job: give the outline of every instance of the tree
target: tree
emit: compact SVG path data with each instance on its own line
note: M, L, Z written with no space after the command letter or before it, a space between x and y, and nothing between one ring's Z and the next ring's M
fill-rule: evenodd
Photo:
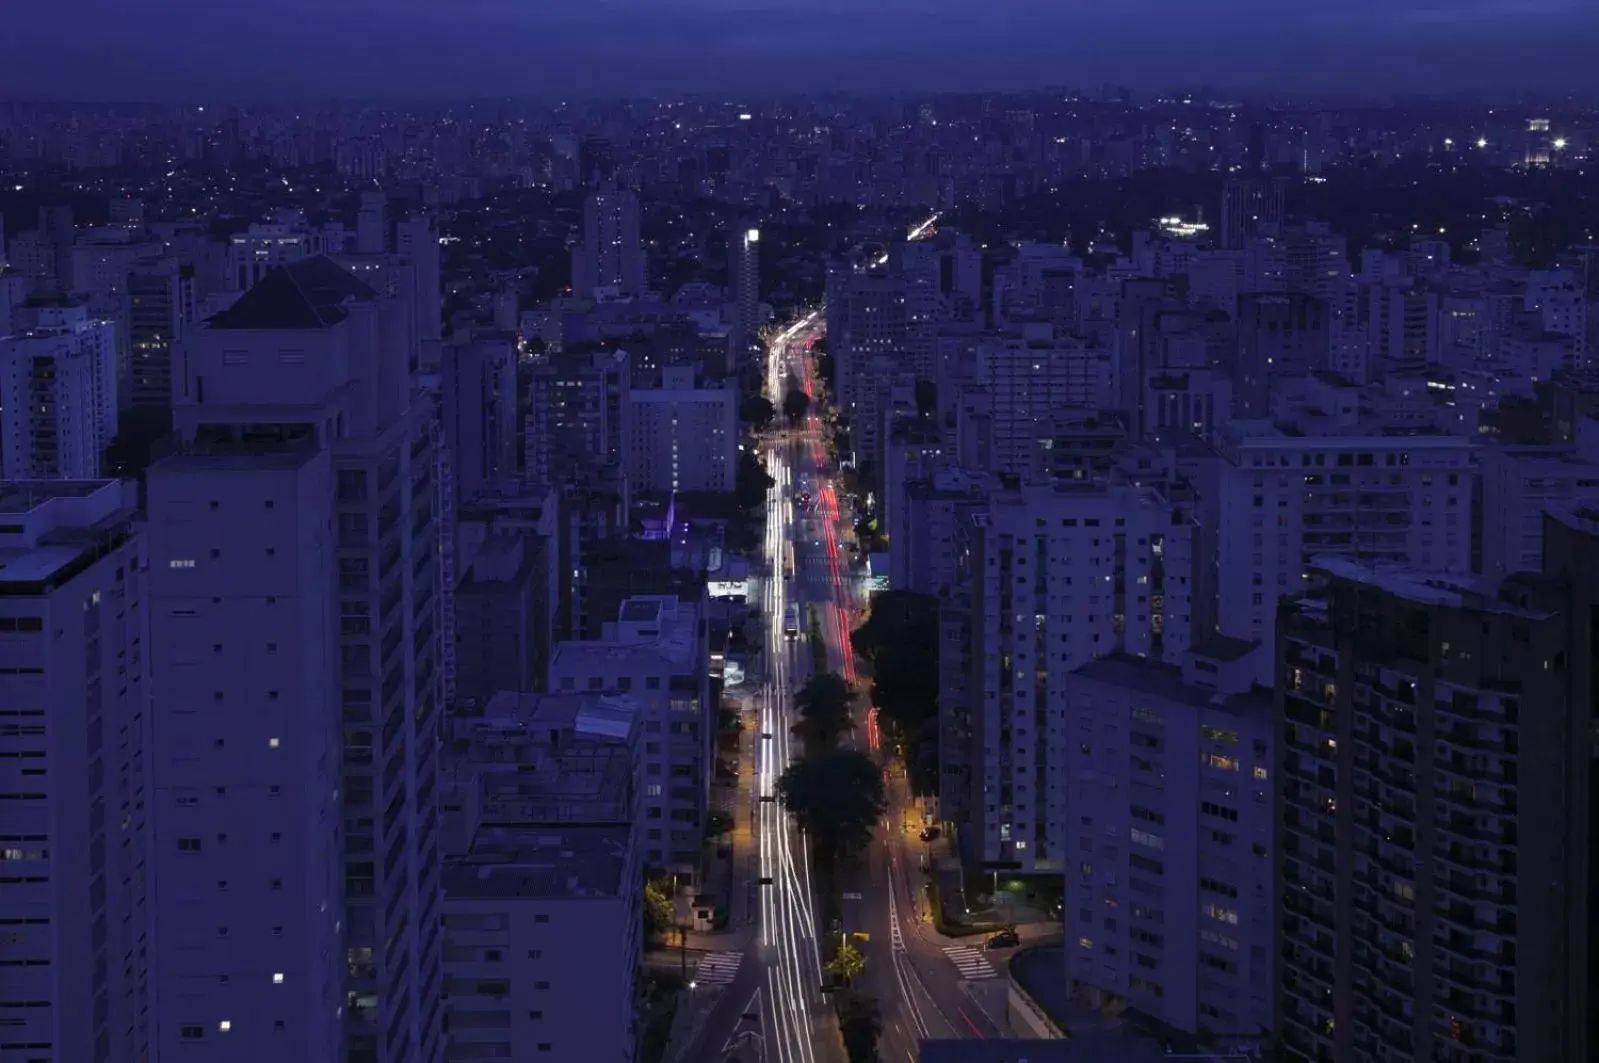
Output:
M783 412L790 422L796 424L804 418L809 411L811 403L811 396L798 387L796 381L786 392L783 399Z
M792 729L801 739L808 752L820 752L835 748L840 737L854 726L849 704L852 693L847 683L835 673L822 673L811 676L794 698L800 718Z
M865 958L848 937L840 934L840 939L834 949L825 967L826 972L835 976L846 985L852 984L853 980L863 972L866 964Z
M719 811L713 811L708 814L705 829L706 839L715 839L730 832L733 828L733 823L731 818L727 813Z
M881 722L906 742L909 774L914 793L927 793L937 780L938 645L939 603L935 597L912 591L889 591L875 595L867 622L850 634L854 653L872 663L871 701L879 709Z
M839 1004L840 1029L850 1063L874 1063L877 1059L877 1045L882 1029L881 1015L876 999L868 994L852 991L843 997Z
M742 421L753 426L756 431L764 431L776 416L776 409L772 402L760 394L752 394L745 397L741 404L740 417Z
M653 935L662 933L676 925L676 909L674 884L671 877L665 875L647 879L644 888L644 913L647 933Z
M779 795L810 839L819 872L829 875L841 860L862 851L870 842L874 826L887 806L881 769L866 755L855 750L836 749L807 756L790 765L779 780Z
M757 508L765 502L767 491L775 485L775 481L766 471L764 465L752 450L740 451L736 472L735 487L736 499L741 509L747 510Z

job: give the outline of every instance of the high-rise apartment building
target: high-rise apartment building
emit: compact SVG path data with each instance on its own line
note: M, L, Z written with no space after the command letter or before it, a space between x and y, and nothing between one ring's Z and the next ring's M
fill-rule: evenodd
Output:
M730 288L734 305L734 333L735 357L740 364L759 354L760 342L759 240L761 231L755 227L749 227L734 234L730 242L729 255Z
M125 404L143 409L170 410L173 398L173 353L192 314L186 312L185 297L193 288L184 284L178 261L170 256L136 263L128 278L128 392Z
M133 1063L153 1058L148 967L156 948L149 923L151 812L146 775L151 728L144 536L136 528L132 485L116 481L9 481L0 488L0 757L0 955L1 1058Z
M625 468L631 488L636 491L725 493L734 490L739 436L737 389L722 381L697 381L692 368L667 368L662 371L660 387L634 388L629 396Z
M1062 484L1002 492L972 516L970 656L966 696L972 736L970 824L973 852L986 869L1059 873L1074 856L1066 850L1065 768L1062 760L1079 740L1065 729L1066 693L1061 677L1099 657L1119 652L1175 660L1188 646L1190 634L1191 550L1189 508L1180 497L1168 498L1153 488Z
M79 303L55 301L26 306L13 315L21 319L19 329L0 339L0 466L6 479L91 479L98 476L104 451L116 434L118 423L118 389L115 326L94 317Z
M1274 947L1272 757L1274 719L1271 693L1254 687L1245 659L1250 646L1217 635L1193 647L1177 664L1121 655L1101 658L1064 677L1066 760L1059 783L1068 858L1065 901L1067 976L1076 989L1102 1004L1128 1006L1186 1033L1204 1030L1225 1044L1254 1044L1272 1022Z
M645 744L639 767L644 832L639 844L642 865L671 872L684 883L697 881L714 761L716 706L710 697L708 631L703 604L668 596L639 596L623 600L615 621L606 624L601 639L558 643L551 659L548 690L554 693L626 694L637 700Z
M555 354L533 367L525 436L525 471L534 483L555 485L580 480L596 468L620 469L629 443L626 431L632 392L629 353L619 350L589 354Z
M1284 219L1285 190L1282 181L1230 180L1224 184L1218 235L1222 249L1242 249L1249 238L1262 230L1281 225Z
M1238 313L1238 339L1234 409L1240 417L1265 417L1270 415L1273 383L1286 379L1294 379L1329 367L1329 324L1326 306L1313 297L1298 293L1240 295Z
M631 189L613 187L591 192L585 203L582 242L573 248L572 266L574 295L589 297L602 289L624 296L643 295L647 285L647 260L640 241L640 210L637 194Z
M1222 426L1201 492L1199 555L1214 557L1213 600L1195 601L1196 611L1215 618L1214 626L1224 634L1270 646L1279 602L1310 585L1310 559L1325 555L1344 555L1411 564L1432 572L1462 574L1470 571L1472 495L1476 478L1475 443L1465 438L1441 435L1387 435L1354 425L1347 434L1319 435L1290 431L1268 421L1239 420Z
M155 905L158 936L166 927L160 971L163 1056L192 1038L225 1036L229 1059L303 1057L381 1063L442 1058L436 743L442 696L432 405L413 393L414 309L407 300L382 296L324 257L277 269L187 341L181 401L174 414L182 452L151 467L149 508L154 557L152 640L163 683L154 773L164 821L187 826L162 838L156 873L168 882Z
M473 497L486 486L516 474L517 363L514 337L491 330L442 346L440 401L444 440L449 450L456 507Z
M1277 663L1279 824L1276 901L1279 975L1276 1030L1289 1059L1473 1061L1583 1059L1564 1050L1573 1025L1573 978L1589 983L1571 948L1589 923L1579 856L1593 847L1585 828L1589 798L1571 768L1589 762L1587 708L1568 697L1573 668L1587 669L1591 646L1568 641L1568 622L1533 581L1509 586L1510 598L1491 598L1466 585L1395 568L1330 558L1324 565L1325 586L1288 604L1281 613Z
M1020 336L996 338L978 343L975 354L974 379L991 396L991 459L994 470L1024 475L1039 465L1039 450L1052 435L1059 415L1067 409L1096 410L1110 408L1115 402L1113 367L1110 353L1094 347L1081 336L1058 335L1052 325L1024 325Z
M382 254L389 250L389 223L387 209L387 198L381 190L372 189L362 193L357 215L356 232L356 253L365 255Z

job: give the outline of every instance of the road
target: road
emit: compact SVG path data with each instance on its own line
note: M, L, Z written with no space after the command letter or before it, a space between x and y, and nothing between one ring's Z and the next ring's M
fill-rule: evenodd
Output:
M785 615L802 579L784 577L785 552L800 545L793 500L797 493L792 463L798 432L776 433L763 455L775 485L768 491L759 604L765 623L765 674L759 699L756 771L742 783L751 787L750 805L756 843L758 925L756 935L739 958L736 975L715 990L719 995L698 1035L674 1053L673 1060L682 1062L736 1058L743 1063L841 1063L836 1021L820 990L823 978L808 854L804 839L776 797L778 781L795 753L791 729L794 721L792 698L813 667L801 617L799 638L785 632ZM775 403L780 404L783 355L770 357L768 388ZM775 342L780 353L799 342L800 329Z
M863 697L858 701L856 727L843 741L869 752L888 768L887 791L889 806L872 845L875 851L862 859L846 889L843 932L867 934L866 940L857 942L868 962L858 986L876 997L884 1023L878 1056L887 1063L915 1062L920 1040L998 1036L998 1031L967 994L960 970L945 949L956 946L966 971L981 980L993 976L994 968L966 942L954 945L937 937L924 913L919 815L910 799L903 774L884 750L874 714ZM864 693L848 634L864 615L869 577L846 544L852 521L842 512L836 477L829 464L821 424L812 416L791 443L791 474L814 498L813 508L795 525L796 588L805 603L816 610L828 656L828 667ZM811 395L819 394L814 363L802 346L791 355L795 373Z

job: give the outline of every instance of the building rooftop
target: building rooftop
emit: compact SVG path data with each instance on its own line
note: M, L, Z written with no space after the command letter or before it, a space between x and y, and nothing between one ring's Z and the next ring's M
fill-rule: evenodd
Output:
M1073 672L1072 676L1121 688L1195 708L1205 708L1239 716L1255 712L1270 713L1272 706L1272 695L1268 690L1258 689L1245 693L1229 695L1186 682L1182 668L1178 665L1120 653L1115 653L1095 660Z
M289 330L326 328L338 324L348 316L347 303L354 301L368 301L376 298L376 291L327 257L318 255L275 268L241 296L232 306L209 319L209 326L214 329L241 330Z
M1467 578L1424 573L1398 563L1370 563L1339 556L1322 556L1309 559L1308 568L1332 578L1369 585L1399 598L1419 604L1518 615L1533 619L1549 616L1547 611L1525 609L1499 598L1481 583Z
M570 900L603 899L629 896L635 884L627 880L631 829L629 825L538 825L524 826L494 826L479 828L468 855L445 863L441 878L446 899L487 899Z

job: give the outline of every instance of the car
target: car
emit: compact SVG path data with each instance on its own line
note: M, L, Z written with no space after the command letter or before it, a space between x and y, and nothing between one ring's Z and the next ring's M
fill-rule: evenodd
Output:
M1020 945L1020 938L1015 929L1005 929L990 937L986 943L986 948L991 949L1012 948Z
M920 839L925 842L929 842L935 840L941 836L941 829L935 825L930 825L924 827L920 832Z

